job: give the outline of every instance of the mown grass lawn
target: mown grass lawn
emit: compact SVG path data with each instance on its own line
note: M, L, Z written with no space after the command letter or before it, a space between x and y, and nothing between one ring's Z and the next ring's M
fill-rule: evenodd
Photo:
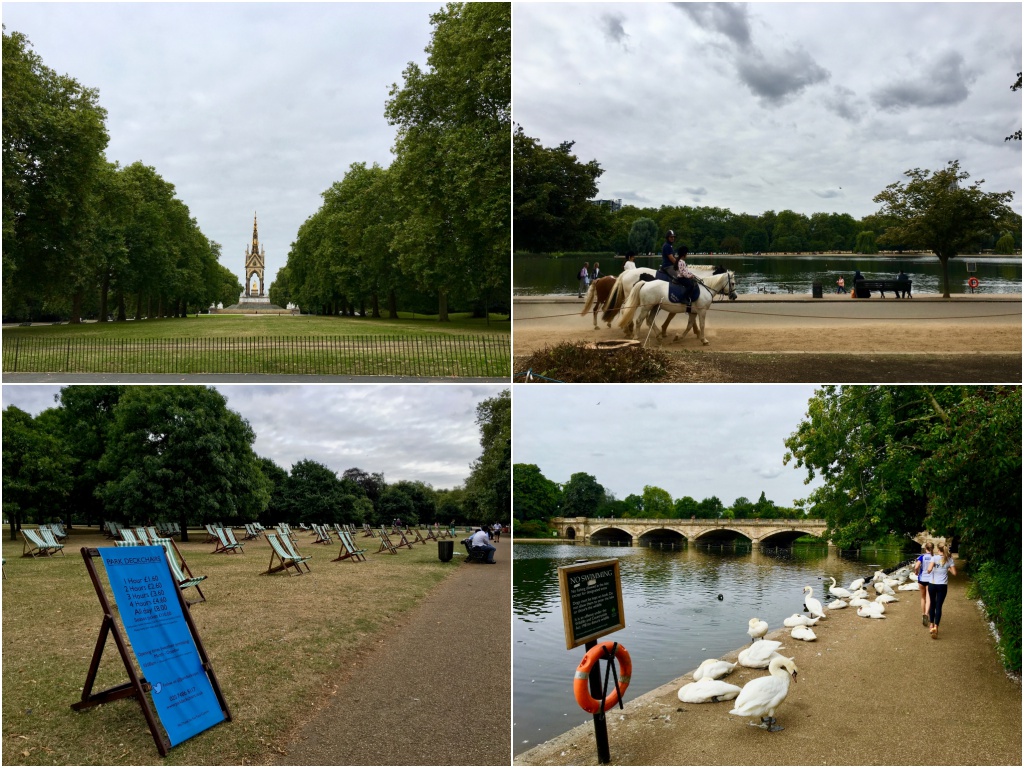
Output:
M187 337L231 338L364 335L510 334L511 325L506 315L491 315L490 319L473 318L468 314L451 314L449 322L441 323L434 317L401 313L399 319L335 317L307 315L207 315L135 321L31 326L3 326L3 336L10 338L24 337L122 339L169 339Z
M357 546L368 548L367 562L334 561L340 546L315 545L304 533L296 536L300 553L314 555L309 575L266 574L271 550L265 541L244 542L244 554L214 554L203 533L193 532L189 543L178 544L193 573L208 575L202 587L208 601L190 608L233 717L170 750L167 758L160 758L138 703L130 698L76 712L70 706L80 699L103 616L79 548L112 545L95 530L74 531L65 544L66 557L22 558L22 543L12 541L5 525L2 549L6 561L2 603L3 765L221 765L267 764L284 750L291 736L327 699L333 690L390 629L460 562L440 563L434 542L399 550L398 555L376 554L375 539L356 537ZM94 692L129 681L112 639L108 638Z

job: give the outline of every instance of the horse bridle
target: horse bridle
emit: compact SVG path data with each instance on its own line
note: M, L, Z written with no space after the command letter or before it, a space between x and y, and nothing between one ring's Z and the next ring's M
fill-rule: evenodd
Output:
M705 284L703 280L695 275L694 278L698 284L707 289L712 296L712 303L715 303L717 296L728 296L732 293L735 293L735 280L733 275L730 271L726 270L725 274L728 274L728 291L716 290Z

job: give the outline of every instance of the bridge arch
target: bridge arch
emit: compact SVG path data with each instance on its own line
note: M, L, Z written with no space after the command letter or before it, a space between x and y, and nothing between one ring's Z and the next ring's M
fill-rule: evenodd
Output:
M651 526L640 531L636 537L637 543L642 546L665 549L680 549L688 545L688 539L683 533L669 526Z
M612 525L608 525L592 530L589 537L589 542L595 544L606 544L624 546L633 546L634 536L629 532L617 526Z

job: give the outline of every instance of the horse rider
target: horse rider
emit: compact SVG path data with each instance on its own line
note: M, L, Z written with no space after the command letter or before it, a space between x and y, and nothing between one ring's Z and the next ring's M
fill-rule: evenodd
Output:
M674 250L675 234L673 230L667 230L666 239L662 249L662 259L660 269L656 275L658 279L664 279L670 281L678 275L676 269L677 257ZM668 276L663 278L662 273Z

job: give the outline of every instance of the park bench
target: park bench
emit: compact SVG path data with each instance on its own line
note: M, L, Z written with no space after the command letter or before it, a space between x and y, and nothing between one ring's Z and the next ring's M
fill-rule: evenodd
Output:
M912 281L908 280L904 281L894 280L871 280L866 279L855 281L854 286L855 295L859 298L865 298L869 296L870 291L878 291L884 300L886 291L894 293L898 299L902 292L906 297L913 298L911 289Z
M472 536L471 536L461 540L467 552L467 562L476 562L487 563L487 556L486 552L475 549L471 546Z

